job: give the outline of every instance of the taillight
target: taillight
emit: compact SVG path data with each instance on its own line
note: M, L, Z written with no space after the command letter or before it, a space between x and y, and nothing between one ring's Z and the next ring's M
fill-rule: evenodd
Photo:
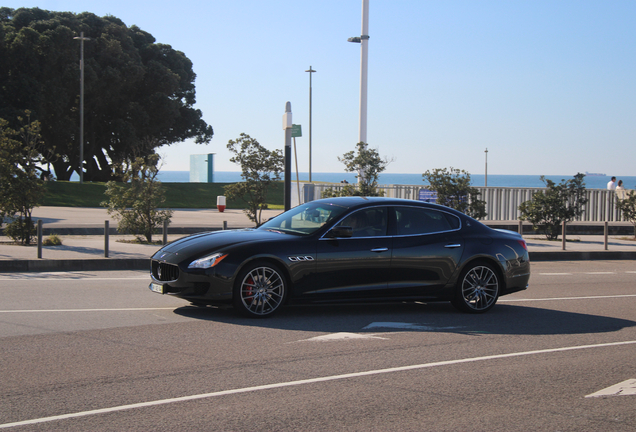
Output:
M525 241L526 240L520 239L522 240L518 240L518 242L526 251L528 250L527 245Z

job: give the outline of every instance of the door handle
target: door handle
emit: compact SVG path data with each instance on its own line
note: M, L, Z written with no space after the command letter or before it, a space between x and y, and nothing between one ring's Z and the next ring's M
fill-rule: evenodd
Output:
M388 251L388 248L375 248L370 250L373 252L383 252Z
M446 248L456 248L461 247L461 244L449 244L444 247Z

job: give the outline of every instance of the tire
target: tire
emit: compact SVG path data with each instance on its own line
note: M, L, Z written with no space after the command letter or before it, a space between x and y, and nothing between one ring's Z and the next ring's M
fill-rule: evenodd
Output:
M451 303L460 311L474 314L486 312L494 307L497 301L500 291L500 281L497 271L490 264L484 263L474 263L465 269L460 276L456 289L455 295Z
M283 273L278 267L270 263L262 263L250 264L240 272L236 280L233 295L233 305L238 312L249 317L256 317L261 318L270 316L276 312L283 305L287 295L287 282Z

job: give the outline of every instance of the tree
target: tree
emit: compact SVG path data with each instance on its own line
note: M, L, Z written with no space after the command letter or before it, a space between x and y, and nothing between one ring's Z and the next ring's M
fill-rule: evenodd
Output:
M161 182L156 178L160 169L159 162L160 158L156 153L145 157L137 157L126 166L121 167L126 183L120 183L112 181L108 182L105 194L109 197L109 201L102 202L102 206L107 207L109 214L114 214L118 222L118 231L125 233L131 233L136 235L139 241L143 241L142 236L151 244L153 231L165 221L169 222L173 212L168 209L160 210L159 208L166 202L161 187Z
M13 220L6 225L5 232L8 236L22 244L30 244L35 233L35 226L32 219L32 211L38 204L44 194L44 186L40 175L41 169L36 165L41 161L38 149L41 143L40 138L40 122L29 122L27 112L27 120L21 117L17 119L23 125L16 131L8 127L8 121L0 118L0 192L0 223L7 217Z
M114 16L99 17L90 13L52 12L35 8L0 8L0 117L11 119L27 108L32 111L34 119L41 121L43 142L59 156L51 161L60 180L68 180L74 170L79 172L79 112L79 41L72 39L82 33L91 40L84 43L85 61L85 107L84 178L88 181L121 180L113 168L135 158L134 154L152 155L158 147L194 138L197 143L210 143L214 130L203 121L201 111L193 108L195 101L195 77L190 60L181 52L175 50L169 45L156 43L153 36L135 26L128 27Z
M323 197L340 196L383 196L385 192L378 190L378 181L380 173L384 171L390 162L387 158L382 159L376 149L369 149L367 144L363 142L356 143L357 150L345 153L342 157L338 157L339 161L345 164L345 172L357 172L358 183L344 186L341 190L327 189L322 195Z
M262 224L261 214L266 205L267 194L272 182L281 180L280 175L284 168L284 157L281 150L275 150L271 151L265 148L255 139L242 132L237 140L230 140L227 145L228 150L234 155L229 161L240 165L243 182L235 183L225 187L225 193L231 199L241 199L246 202L247 206L244 211L248 218L258 226Z
M624 198L616 197L616 206L620 211L624 220L630 221L634 227L634 237L636 240L636 193L633 191L622 191L627 193L625 193Z
M557 239L562 229L562 223L570 221L581 215L584 210L583 206L587 203L584 174L578 173L573 178L567 181L563 179L559 185L541 175L541 179L546 185L545 191L538 191L533 194L532 199L521 204L519 208L521 213L520 220L526 220L531 222L534 230L540 229L544 231L547 239L552 240Z
M467 171L452 168L434 169L432 172L428 170L423 174L423 180L429 183L430 189L437 192L437 203L457 210L477 219L485 217L487 214L485 208L485 201L479 199L480 193L477 188L471 186L471 180L470 175Z

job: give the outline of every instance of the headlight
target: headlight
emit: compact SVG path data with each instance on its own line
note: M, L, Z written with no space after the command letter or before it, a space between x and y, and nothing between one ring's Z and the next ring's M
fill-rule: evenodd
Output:
M215 266L227 256L228 254L216 253L211 255L204 257L194 261L189 264L188 268L210 268Z

